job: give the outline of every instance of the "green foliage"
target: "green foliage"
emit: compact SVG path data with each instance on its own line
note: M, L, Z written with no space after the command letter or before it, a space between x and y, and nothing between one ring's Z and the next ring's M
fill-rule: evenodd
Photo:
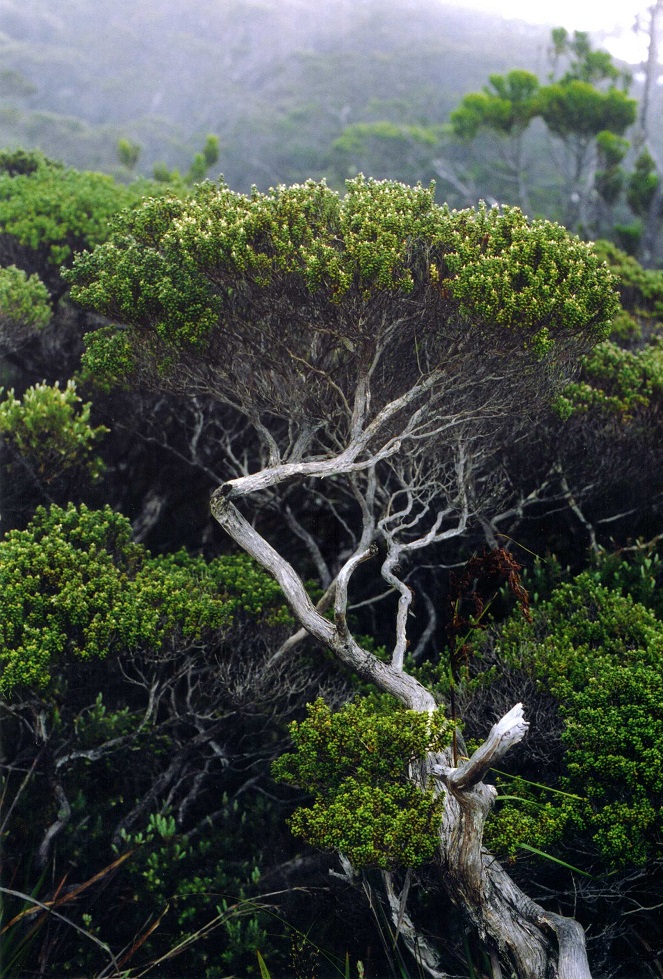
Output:
M626 558L623 554L600 551L592 567L586 571L597 583L612 591L631 596L636 602L652 610L659 620L663 619L663 592L660 587L660 583L663 578L663 561L657 552L650 546L642 546L633 551Z
M627 128L635 122L638 103L619 90L613 89L603 92L594 87L590 82L572 79L547 86L540 93L541 115L550 131L564 140L574 137L589 140L606 130L621 136Z
M40 478L47 482L57 479L64 473L73 470L85 472L94 480L101 475L103 464L100 458L92 454L95 442L109 430L103 426L93 427L90 423L91 403L84 404L78 395L75 382L70 379L62 390L57 382L51 386L44 382L28 389L19 401L11 389L0 404L0 433L30 465Z
M21 149L0 151L0 172L12 177L19 175L28 175L34 173L43 167L62 171L63 165L57 161L51 160L38 151L28 151Z
M219 160L219 137L211 134L207 136L203 149L203 155L208 168L214 166Z
M20 158L9 158L4 168L0 167L0 231L15 237L20 243L36 250L42 246L46 249L47 258L50 263L57 266L68 260L73 251L99 243L107 237L109 219L120 210L135 203L151 186L139 182L126 186L118 184L110 177L99 173L77 171L63 168L34 155L26 161L24 153Z
M330 160L333 169L342 181L361 172L369 172L376 177L396 177L403 180L418 180L425 174L431 173L431 160L442 135L442 127L383 120L367 122L356 122L345 127L340 135L332 142Z
M187 181L190 183L198 183L204 179L208 169L208 165L205 157L203 153L198 152L195 155L187 175Z
M612 281L611 276L586 244L568 234L561 226L544 221L535 221L530 224L517 208L481 208L476 212L457 212L451 219L454 249L444 257L451 274L450 286L464 313L509 328L529 329L529 341L537 352L544 353L553 345L556 331L584 328L598 340L605 334L607 319L619 309L615 296L609 291Z
M646 216L657 192L661 179L651 154L645 149L640 153L635 162L634 171L629 175L627 193L627 201L634 214L640 217Z
M176 344L184 342L197 343L210 331L217 318L220 303L207 282L196 274L196 270L190 258L177 264L173 253L179 250L168 240L187 213L184 201L171 195L162 198L145 199L133 218L127 213L115 219L112 240L94 251L77 257L75 277L65 273L65 277L76 284L71 294L76 300L123 322L129 322L144 318L155 323L155 330L160 338ZM101 342L109 338L108 330L98 335Z
M131 731L135 722L128 707L124 707L114 711L108 708L104 702L101 691L95 699L94 703L75 717L73 727L81 747L85 749L100 745L109 740L122 737Z
M599 155L599 159L600 165L606 168L613 168L622 162L630 146L629 142L624 138L609 130L602 130L597 136L596 142Z
M551 36L555 60L565 55L569 62L569 66L561 81L566 82L577 80L594 85L606 80L612 84L621 78L625 81L629 79L614 64L608 51L597 51L592 49L590 37L587 32L574 31L572 38L564 28L555 28Z
M606 262L616 277L616 285L621 295L624 307L635 312L655 312L658 316L663 315L663 271L659 270L645 269L638 261L611 242L600 240L595 243L594 248L599 258Z
M643 226L641 221L634 221L627 224L617 222L614 226L613 231L614 241L627 255L634 256L638 253L642 239L643 233Z
M0 268L0 343L9 347L17 345L30 334L41 329L49 322L51 315L48 290L37 274L28 275L13 264L5 268Z
M162 162L158 162L154 164L152 172L152 178L159 183L175 183L179 181L180 177L178 171L172 171Z
M118 159L123 166L130 170L134 170L138 163L141 152L141 146L137 143L125 138L120 138L117 145Z
M621 345L626 346L633 345L642 339L642 328L640 323L635 317L625 310L622 309L611 321L610 339Z
M381 121L370 123L355 123L345 128L342 134L333 144L333 149L348 153L360 152L369 138L389 142L409 144L411 142L433 147L437 141L437 136L433 130L426 127L410 125L402 126L386 121Z
M595 245L597 254L606 261L618 278L618 285L624 306L613 320L610 339L599 344L581 359L582 373L579 380L567 386L555 405L559 414L565 420L574 414L592 412L596 418L602 415L604 420L631 422L645 411L656 412L663 392L663 350L657 324L652 320L663 313L663 273L659 270L646 270L633 258L621 251L612 243L601 241Z
M333 713L321 699L309 706L307 720L293 723L290 730L295 750L274 762L273 771L278 779L298 786L314 796L313 806L297 808L291 820L292 832L315 846L343 851L357 868L376 866L387 869L397 866L417 866L432 857L443 811L432 789L418 787L413 780L417 761L429 752L442 750L449 743L451 728L442 711L429 715L406 710L385 697L378 699L360 699Z
M204 180L209 169L218 162L219 156L219 141L217 136L212 135L208 135L202 151L195 154L186 178L186 182L190 184L195 184ZM178 178L177 172L170 177Z
M499 653L503 661L530 674L557 699L564 726L562 737L564 751L561 788L580 797L541 803L530 791L523 793L524 804L505 804L493 830L493 841L513 851L522 842L543 847L571 839L578 833L588 836L607 865L645 862L651 854L663 825L663 676L660 651L663 646L663 624L654 614L627 594L606 589L592 573L583 573L571 582L560 585L535 611L532 624L513 618L498 632Z
M135 899L165 915L168 929L178 935L178 941L192 946L187 957L187 967L198 975L216 979L229 974L251 975L256 971L253 966L256 950L268 944L267 914L248 896L261 877L258 865L250 860L232 859L231 841L242 837L244 820L237 801L232 803L224 796L225 817L216 831L193 838L177 830L175 819L170 813L151 813L143 830L122 834L123 845L136 851L125 868L126 884L133 888ZM202 928L204 934L218 929L217 950L213 959L207 952L205 941L195 945L196 932ZM157 952L160 944L158 935L148 943L147 950Z
M209 563L183 553L153 558L145 549L131 542L130 522L107 507L99 511L70 505L66 510L54 506L47 510L39 508L26 531L11 531L0 544L0 584L4 597L0 618L0 694L8 699L26 689L45 692L62 677L62 665L67 662L87 663L125 652L156 656L172 648L189 648L228 632L234 617L244 611L259 616L268 624L289 621L276 584L243 556L220 558Z
M599 344L583 360L583 372L585 379L568 385L558 400L557 409L561 418L566 419L577 410L586 411L593 408L629 419L638 409L646 408L663 394L663 340L656 336L648 345L636 351L628 351L611 340Z
M607 129L599 133L596 140L599 166L595 174L594 183L596 190L607 205L612 206L617 202L624 188L626 181L626 173L620 165L629 148L629 142Z
M113 327L103 327L84 336L85 352L82 359L81 375L84 380L97 384L103 389L109 389L113 385L127 386L135 367L135 359L131 341L127 333L118 331Z
M583 333L597 340L605 334L606 322L617 309L610 273L594 256L590 247L557 226L544 221L529 222L516 208L451 211L435 204L433 189L358 178L349 182L343 200L324 184L309 183L246 196L206 183L187 201L170 197L148 200L139 208L116 219L111 239L91 253L77 257L74 269L66 274L76 300L110 317L137 327L115 343L108 329L90 337L87 363L101 370L105 360L112 376L129 365L129 346L163 365L166 348L173 352L186 346L200 349L215 334L237 346L238 336L227 328L228 316L243 317L244 295L275 289L274 300L289 302L286 290L293 289L304 302L326 303L329 316L346 302L353 322L362 322L361 309L383 301L385 293L404 299L417 285L428 290L430 304L445 296L470 322L513 329L540 354L551 347L556 334Z
M460 139L470 140L475 138L481 128L487 128L503 135L514 135L523 132L532 120L539 112L539 104L538 100L539 84L538 78L530 72L522 70L513 70L505 76L494 74L489 77L490 87L485 87L483 91L466 95L457 109L451 113L450 120L453 131Z
M497 151L501 167L495 168L495 149L483 172L500 200L510 201L517 192L517 200L527 211L538 205L547 214L555 213L554 198L561 192L565 225L571 230L579 226L586 235L588 222L607 223L606 209L616 205L626 185L626 173L620 165L629 145L622 135L636 119L637 102L627 96L628 78L614 65L609 52L592 50L588 35L577 31L572 38L562 27L552 34L552 54L555 62L565 56L568 69L562 76L542 86L535 75L523 70L490 76L490 84L481 91L467 94L450 117L451 130L464 142L475 141L484 131L503 138ZM533 165L533 151L540 147L538 134L529 124L535 119L541 119L550 134L562 142L565 161L565 182L551 195L539 185L548 179L540 176L538 185L528 186ZM538 170L547 169L548 163L541 159L534 164ZM550 176L555 185L560 175L553 166ZM595 145L598 154L597 167L591 151ZM623 91L614 85L620 78L623 84ZM524 138L529 129L528 143Z
M596 581L593 575L585 572L569 583L563 583L537 611L532 625L513 617L500 633L500 650L509 663L526 663L537 672L545 675L553 693L558 696L566 696L588 679L592 671L607 663L634 662L655 666L660 662L659 651L663 626L652 612L636 602L629 596L610 591Z

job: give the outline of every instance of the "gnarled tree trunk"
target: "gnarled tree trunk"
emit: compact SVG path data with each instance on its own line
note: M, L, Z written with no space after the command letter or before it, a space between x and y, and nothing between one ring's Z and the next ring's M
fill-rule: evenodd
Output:
M528 726L520 703L492 727L484 744L457 768L453 766L450 752L422 759L419 776L425 783L432 776L445 800L437 863L445 890L482 937L489 939L521 979L592 979L587 960L583 930L576 921L548 912L527 897L482 845L484 825L497 791L482 781L492 766L525 736ZM238 545L275 576L299 624L364 679L396 697L410 709L430 713L436 706L431 692L399 666L382 662L354 640L344 619L348 579L356 566L375 552L371 549L352 555L337 578L335 621L331 623L312 603L295 569L255 530L229 499L231 492L223 486L212 497L212 514Z

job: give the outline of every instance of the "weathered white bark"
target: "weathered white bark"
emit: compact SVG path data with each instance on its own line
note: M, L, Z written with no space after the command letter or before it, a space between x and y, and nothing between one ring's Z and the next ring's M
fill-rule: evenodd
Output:
M457 768L450 768L443 757L432 764L432 772L445 784L446 796L439 855L443 879L451 897L466 913L481 935L490 938L521 979L591 979L582 927L577 922L548 912L529 899L514 883L494 857L484 849L482 843L485 821L495 800L496 789L482 781L492 766L498 763L525 736L528 726L521 703L517 705L493 726L486 740L469 759Z
M582 929L576 922L548 912L529 899L482 846L484 826L497 791L482 781L492 767L525 736L528 726L520 703L494 725L482 746L458 767L452 766L450 754L430 756L422 761L419 777L425 781L433 777L444 800L438 859L442 882L452 900L522 979L591 979ZM345 616L348 584L355 568L374 553L371 548L352 555L337 576L335 596L335 622L331 622L312 603L296 570L262 537L229 499L238 493L238 483L231 487L222 487L212 495L212 513L234 541L277 578L286 599L301 626L364 679L392 695L410 709L431 713L436 705L433 695L420 682L403 671L399 655L391 665L380 661L356 642L349 630Z
M331 622L313 605L300 578L290 564L259 534L226 496L223 487L213 493L211 505L213 515L233 540L276 578L288 603L301 625L316 639L326 646L343 662L354 669L360 677L375 684L379 689L390 693L410 709L421 711L432 711L436 705L433 695L416 680L404 672L395 670L361 647L351 635L340 633L335 623ZM350 560L354 568L357 562L354 556Z

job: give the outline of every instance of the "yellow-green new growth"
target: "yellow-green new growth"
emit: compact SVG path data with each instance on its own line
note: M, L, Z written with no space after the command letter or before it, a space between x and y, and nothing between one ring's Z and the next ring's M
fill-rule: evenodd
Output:
M295 750L277 760L273 767L276 778L304 789L313 796L313 804L297 808L291 819L292 832L319 848L338 850L346 854L356 868L375 866L385 869L420 865L430 859L435 852L442 813L441 805L432 788L416 784L416 767L428 752L440 751L450 743L451 726L441 710L431 715L407 710L386 697L360 699L333 713L321 699L309 706L306 721L292 723L290 730Z
M190 199L152 198L116 219L110 241L77 258L73 270L65 274L76 300L129 327L120 331L106 330L90 335L87 364L98 373L131 370L132 359L167 373L184 353L202 353L212 345L227 358L247 357L255 348L254 332L296 318L308 335L298 338L299 346L324 332L328 342L335 337L342 358L365 330L375 343L377 323L384 332L393 322L430 313L426 331L443 334L447 323L460 316L480 336L485 327L511 330L539 357L553 350L559 337L582 336L588 345L606 335L608 321L618 308L611 273L588 245L547 221L529 222L517 208L485 208L455 212L435 204L433 188L359 178L349 181L343 198L321 181L244 195L207 182Z
M57 381L53 386L43 382L28 389L20 399L16 398L13 389L8 391L0 406L0 433L30 465L40 479L50 482L73 470L85 471L92 479L98 478L104 468L100 457L93 455L94 444L110 430L103 425L94 427L90 423L91 404L81 402L74 380L69 380L62 389Z
M243 555L223 557L210 562L181 553L157 558L132 541L129 520L107 507L98 511L70 505L66 508L39 508L25 531L12 530L0 543L0 589L4 597L0 612L0 696L11 699L26 690L47 695L51 684L65 685L68 669L74 662L92 664L112 656L160 656L218 644L228 635L237 617L246 614L258 617L266 628L290 622L276 583Z

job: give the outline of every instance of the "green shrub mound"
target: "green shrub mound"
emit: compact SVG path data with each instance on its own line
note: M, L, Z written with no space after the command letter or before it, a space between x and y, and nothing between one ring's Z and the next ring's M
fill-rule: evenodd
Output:
M198 647L202 656L205 641L229 630L236 615L246 612L264 617L271 625L289 621L277 584L244 556L225 556L209 562L182 552L166 556L152 556L145 548L132 542L130 521L106 507L99 511L70 505L65 510L59 507L39 508L25 531L12 530L0 543L0 589L4 597L0 613L0 695L7 698L27 689L44 692L59 679L61 661L89 662L125 652L156 656Z
M430 715L407 710L386 697L359 699L334 713L320 698L308 708L308 716L303 722L292 722L290 732L296 751L281 756L272 767L277 779L296 785L313 795L313 804L296 809L290 821L292 832L316 847L342 851L357 869L372 866L389 869L399 866L417 866L432 858L435 851L443 807L430 787L416 785L413 779L418 761L429 752L441 750L449 743L451 728L442 711Z
M626 594L604 587L590 571L555 589L550 599L533 608L532 624L514 617L498 632L496 650L501 661L530 675L556 699L562 723L562 775L557 786L563 793L541 804L538 795L521 784L515 788L525 801L522 805L510 802L502 807L491 831L493 842L513 853L521 843L543 847L562 841L572 845L576 833L591 838L593 848L608 865L643 864L658 853L663 820L663 624L652 611Z

